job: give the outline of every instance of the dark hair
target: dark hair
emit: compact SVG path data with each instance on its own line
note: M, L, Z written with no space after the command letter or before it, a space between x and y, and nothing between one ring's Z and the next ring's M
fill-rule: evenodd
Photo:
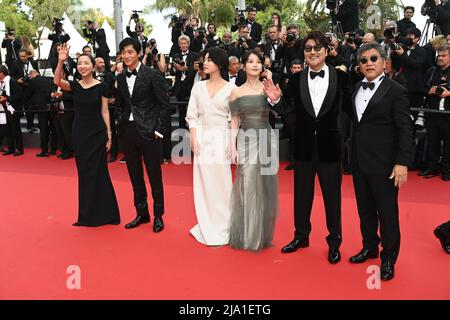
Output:
M408 29L406 32L406 34L412 34L416 37L414 38L420 38L421 36L421 31L417 28L413 28L415 27Z
M82 49L83 52L85 48L89 48L92 52L92 49L89 45L85 45Z
M243 65L245 65L248 61L251 54L252 56L252 54L257 56L259 60L262 65L264 64L264 56L260 55L257 51L253 49L254 50L249 50L244 53L241 59Z
M415 10L416 9L412 6L407 6L404 8L404 12L406 12L408 10L412 10L414 14Z
M240 31L245 28L249 29L248 28L248 25L246 24L240 24L239 27L239 31Z
M218 66L221 71L223 70L227 70L229 62L228 57L226 52L218 47L212 47L205 50L202 55L204 61L206 54L209 54L209 58Z
M81 57L84 57L82 56L88 57L91 62L94 68L95 64L95 60L93 56L89 54L82 54L78 57L78 61Z
M141 43L138 41L132 38L129 38L129 37L122 40L119 45L119 50L122 52L125 48L126 47L132 45L136 52L139 53L142 49Z
M8 76L9 74L8 68L4 65L0 65L0 73L5 74L3 75Z
M288 31L292 29L299 29L299 26L297 25L298 24L293 23L289 24L286 28L286 31Z
M303 62L299 59L295 59L291 61L290 66L291 67L294 65L298 64L303 65Z
M380 56L381 56L382 60L386 60L387 56L386 52L382 46L376 42L371 42L373 43L367 43L362 45L358 50L357 55L357 59L358 63L360 62L362 54L367 51L374 49L379 52Z
M19 51L19 55L21 52L25 52L28 56L29 52L26 48L21 48Z
M313 40L318 44L322 46L326 49L328 48L329 44L328 38L321 32L319 31L310 31L306 36L303 41L303 46L304 48L308 40Z
M250 5L247 9L247 12L257 12L257 9L254 7L250 7Z
M278 26L273 25L273 23L270 27L269 25L269 28L273 27L277 27L279 32L280 30L281 32L282 26L281 15L279 13L275 12L273 12L271 16L272 19L273 16L277 16L278 18Z
M199 23L199 19L196 17L192 17L191 20L194 19L195 19L197 23Z

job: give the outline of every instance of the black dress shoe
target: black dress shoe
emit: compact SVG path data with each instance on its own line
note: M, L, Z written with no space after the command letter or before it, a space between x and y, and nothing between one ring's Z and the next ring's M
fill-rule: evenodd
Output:
M24 154L24 151L21 151L17 150L19 151L14 152L14 157L20 156Z
M380 276L381 280L387 281L393 279L395 274L394 271L394 263L391 262L391 261L387 261L382 263Z
M137 216L134 220L127 224L125 226L126 229L136 228L137 227L141 224L145 224L150 222L150 216Z
M445 232L441 226L438 226L438 227L434 229L434 235L438 238L440 242L442 247L446 253L450 254L450 235Z
M428 168L424 170L423 170L418 173L418 176L426 177L430 177L435 176L439 174L438 170L437 170L433 168Z
M299 248L304 248L309 247L309 239L300 240L294 238L290 243L282 248L281 252L284 253L290 253L294 252Z
M71 153L67 153L69 154L62 154L60 158L63 160L67 160L73 158L73 154Z
M335 264L341 261L341 255L339 249L329 249L328 256L328 260L330 264Z
M153 231L156 233L160 232L164 229L164 225L163 220L161 217L155 217L154 220L153 227Z
M349 259L350 263L356 263L354 264L363 263L368 259L373 259L378 258L379 254L379 250L378 249L372 250L362 249L359 253L353 256Z
M42 153L36 154L36 157L49 157L49 153L45 151L40 152Z
M10 155L15 153L15 152L11 150L8 150L4 152L3 155L4 156Z

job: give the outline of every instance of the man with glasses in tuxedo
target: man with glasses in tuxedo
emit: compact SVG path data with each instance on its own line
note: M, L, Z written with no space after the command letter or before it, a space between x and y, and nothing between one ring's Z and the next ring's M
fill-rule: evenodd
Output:
M351 161L355 193L363 241L363 249L357 254L349 259L351 263L362 263L369 259L378 258L380 239L383 250L381 252L381 280L391 280L394 276L394 268L400 248L400 237L398 195L399 188L407 181L407 172L414 159L414 148L413 127L409 107L408 90L384 75L386 55L385 50L377 43L369 43L363 45L358 52L359 69L365 78L356 85L352 99L353 123L352 152ZM378 225L380 225L381 240L378 234Z
M341 183L342 179L341 166L342 155L341 146L341 139L338 118L344 101L349 100L351 92L349 78L346 73L327 65L325 61L329 48L329 43L327 37L319 31L311 31L303 41L305 61L308 66L305 70L291 76L288 83L287 89L290 102L285 100L296 113L294 148L294 155L296 162L294 169L294 213L295 231L294 238L289 244L282 248L282 253L290 253L309 246L309 237L311 230L310 217L314 198L315 178L318 175L324 201L327 225L329 233L326 239L328 244L328 261L332 264L338 263L341 259L339 248L342 242L341 219Z

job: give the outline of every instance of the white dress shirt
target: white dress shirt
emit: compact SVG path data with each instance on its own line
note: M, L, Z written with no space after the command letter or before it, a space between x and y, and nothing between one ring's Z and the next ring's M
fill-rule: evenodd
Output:
M313 79L311 79L310 74L311 68L308 68L308 72L307 76L310 96L313 104L314 110L316 117L319 113L328 90L329 82L329 69L326 64L322 69L316 72L324 71L324 77L317 76Z
M358 122L360 121L370 101L380 85L385 76L383 72L381 75L377 77L374 81L375 85L374 89L372 90L369 88L365 89L361 86L358 91L355 97L355 104L357 112ZM369 82L366 77L363 81L364 82Z
M233 83L234 85L236 82L237 76L238 74L233 75L229 74L229 82Z

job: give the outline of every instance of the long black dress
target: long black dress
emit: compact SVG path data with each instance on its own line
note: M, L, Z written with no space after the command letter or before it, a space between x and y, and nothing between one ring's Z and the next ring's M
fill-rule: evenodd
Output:
M72 135L76 164L78 172L79 206L79 212L77 226L98 226L108 224L120 224L120 216L116 197L107 166L107 152L106 148L107 138L106 126L101 113L102 107L102 96L107 97L107 86L101 83L85 89L77 82L69 82L73 92L73 98L75 113Z

